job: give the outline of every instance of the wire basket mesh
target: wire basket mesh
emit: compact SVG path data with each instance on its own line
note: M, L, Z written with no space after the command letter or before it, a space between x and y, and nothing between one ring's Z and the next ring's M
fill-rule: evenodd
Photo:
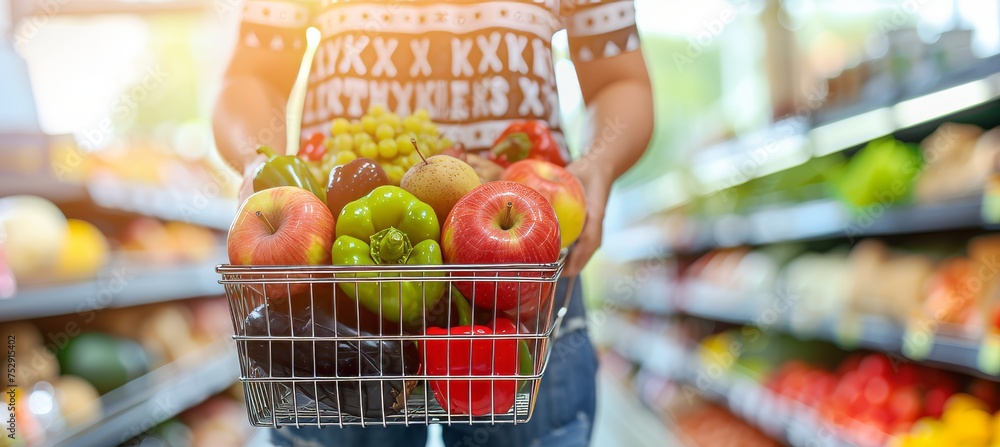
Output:
M519 424L530 420L539 385L572 290L556 304L556 285L564 261L549 264L413 266L217 266L229 302L250 424L257 426L379 426L424 424Z

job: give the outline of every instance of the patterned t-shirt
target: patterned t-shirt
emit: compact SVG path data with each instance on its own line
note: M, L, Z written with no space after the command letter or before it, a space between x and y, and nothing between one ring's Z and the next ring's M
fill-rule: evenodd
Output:
M475 149L489 147L497 135L514 119L540 119L548 122L560 140L559 113L551 45L553 33L566 28L574 61L588 61L611 57L639 48L633 0L401 0L323 0L316 2L284 0L249 0L244 9L240 45L280 51L303 51L306 27L315 26L323 35L312 63L302 118L303 134L327 130L328 123L335 117L358 118L373 104L381 104L403 117L418 109L426 109L446 137Z

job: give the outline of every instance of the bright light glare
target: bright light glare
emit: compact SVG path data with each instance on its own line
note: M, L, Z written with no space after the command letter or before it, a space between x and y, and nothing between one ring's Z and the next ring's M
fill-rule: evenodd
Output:
M957 6L962 19L973 26L975 30L972 46L973 54L979 57L986 57L1000 53L1000 3L996 0L963 0Z
M809 135L815 149L815 156L824 156L886 135L893 130L892 115L890 108L883 108L864 113L818 127L812 130Z
M695 2L683 0L635 0L637 14L636 18L639 29L645 32L684 37L693 37L703 33L711 33L716 27L711 26L717 22L723 22L723 17L735 17L741 12L738 6L729 0L702 0ZM738 4L746 4L745 0ZM727 22L731 23L732 19Z
M123 93L123 86L130 86L140 81L153 63L148 53L148 28L141 18L124 15L116 15L97 18L54 17L31 38L25 41L22 53L28 66L42 130L51 134L70 134L96 128L102 120L112 117L114 108Z
M921 97L899 103L894 107L893 111L898 125L903 128L915 125L983 103L991 97L989 85L984 79L944 90Z
M39 415L45 415L49 413L53 410L53 396L49 390L36 390L31 393L29 399L29 407L32 413Z

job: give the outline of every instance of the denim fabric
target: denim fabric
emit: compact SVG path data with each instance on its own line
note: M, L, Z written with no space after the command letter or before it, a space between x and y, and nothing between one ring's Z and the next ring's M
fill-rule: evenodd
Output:
M597 357L585 327L579 323L572 326L577 329L562 332L554 344L552 353L541 384L531 420L527 424L509 425L443 426L444 446L449 447L583 447L588 445L592 433L596 402L596 383ZM366 447L422 447L426 445L427 432L424 426L408 427L370 428L351 427L342 429L308 427L297 429L287 427L272 432L272 442L277 446L316 447L339 446ZM585 314L580 285L577 281L568 311L563 321L564 328L569 321L584 322ZM566 280L560 280L556 296L558 306L565 295Z

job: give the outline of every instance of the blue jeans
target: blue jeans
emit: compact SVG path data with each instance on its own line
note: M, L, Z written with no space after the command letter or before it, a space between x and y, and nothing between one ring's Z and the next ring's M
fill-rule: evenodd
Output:
M556 341L540 387L533 415L528 423L513 425L456 425L443 427L443 439L445 447L586 447L592 434L596 402L596 382L597 358L584 324L585 314L580 284L577 280L569 307L562 324L563 330ZM425 447L427 440L426 426L401 427L394 426L389 428L331 427L324 428L306 427L298 429L286 427L272 432L272 443L277 446L314 447L342 446L361 447ZM560 280L556 296L558 306L565 295L566 280Z

